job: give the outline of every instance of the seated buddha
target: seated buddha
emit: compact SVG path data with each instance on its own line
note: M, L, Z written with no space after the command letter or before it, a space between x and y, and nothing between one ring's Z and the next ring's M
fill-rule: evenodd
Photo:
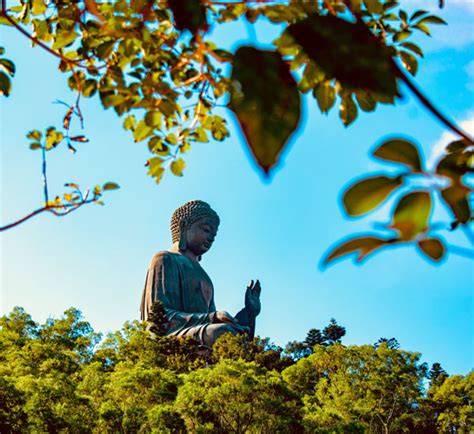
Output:
M256 317L260 312L260 282L252 280L245 292L245 307L234 316L225 311L217 311L214 301L214 289L211 279L200 264L201 258L212 247L220 222L218 215L206 202L196 200L187 203L175 210L171 220L171 230L173 245L169 251L160 251L153 256L148 269L140 307L142 320L149 320L153 304L157 301L162 303L167 321L165 334L175 336L191 336L207 347L211 347L218 337L225 333L239 334L244 333L254 337Z

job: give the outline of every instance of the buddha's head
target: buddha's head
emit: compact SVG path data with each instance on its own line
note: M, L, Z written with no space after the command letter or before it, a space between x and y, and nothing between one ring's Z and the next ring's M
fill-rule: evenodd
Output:
M186 203L174 211L171 221L171 230L173 243L177 243L180 251L184 252L188 250L192 252L198 258L210 249L214 240L220 221L218 215L205 201L195 200Z

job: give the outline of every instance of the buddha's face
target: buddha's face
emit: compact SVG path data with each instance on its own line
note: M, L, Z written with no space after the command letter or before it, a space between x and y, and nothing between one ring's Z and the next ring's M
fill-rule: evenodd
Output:
M187 243L187 247L195 256L200 256L206 252L210 249L214 241L217 231L217 227L212 223L210 219L202 218L193 223L187 230L187 234L186 239Z

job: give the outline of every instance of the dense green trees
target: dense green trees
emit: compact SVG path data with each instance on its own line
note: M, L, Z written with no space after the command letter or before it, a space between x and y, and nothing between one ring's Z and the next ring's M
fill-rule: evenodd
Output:
M473 428L474 374L449 376L438 363L430 369L420 361L420 354L399 349L388 340L381 340L375 345L345 346L339 341L342 336L329 342L320 342L298 359L265 339L246 340L243 336L223 336L210 355L193 341L150 335L143 322L126 323L122 329L102 339L81 316L77 309L68 309L60 319L47 319L46 324L37 324L21 307L0 319L0 432L69 432L73 433L136 432L355 432L468 432ZM304 343L319 335L312 329ZM346 330L331 320L332 329Z

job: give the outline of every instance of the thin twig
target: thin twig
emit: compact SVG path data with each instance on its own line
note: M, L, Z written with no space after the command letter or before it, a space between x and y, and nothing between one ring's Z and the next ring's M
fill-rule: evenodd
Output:
M471 137L453 122L440 112L428 99L416 86L411 80L403 69L396 64L397 72L399 77L407 86L418 99L423 106L429 111L443 124L449 129L462 137L466 140L472 145L474 145L474 141L472 137Z
M2 227L0 227L0 232L14 227L22 223L39 214L47 210L48 209L47 207L43 207L34 211L21 219L15 222Z
M49 199L48 194L47 174L46 173L46 151L45 146L42 146L42 171L43 183L44 199L45 205L47 208Z

